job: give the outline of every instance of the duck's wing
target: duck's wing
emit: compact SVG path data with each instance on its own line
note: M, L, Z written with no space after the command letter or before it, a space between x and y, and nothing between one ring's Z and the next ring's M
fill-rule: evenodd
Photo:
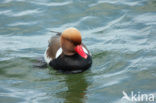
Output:
M46 49L44 57L47 63L48 63L57 56L56 55L56 54L58 50L60 47L60 35L56 35L56 36L51 37L49 41L48 40L49 44L47 50Z

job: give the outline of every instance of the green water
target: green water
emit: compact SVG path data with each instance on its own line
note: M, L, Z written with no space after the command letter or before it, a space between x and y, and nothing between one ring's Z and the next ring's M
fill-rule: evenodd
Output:
M124 90L130 97L131 92L143 94L152 94L156 97L156 21L156 0L1 0L0 3L0 103L155 103L156 99L154 102L144 101L138 102L122 99ZM93 66L88 70L79 74L62 74L57 72L50 67L44 68L35 67L34 65L40 65L40 61L48 44L48 39L55 34L51 33L50 30L61 31L69 27L76 27L82 32L83 41L91 52L93 57Z

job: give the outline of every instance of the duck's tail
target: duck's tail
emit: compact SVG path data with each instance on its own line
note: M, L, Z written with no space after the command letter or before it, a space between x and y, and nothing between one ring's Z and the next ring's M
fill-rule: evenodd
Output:
M58 33L56 34L60 36L62 33L60 32L50 30L52 31L49 32Z

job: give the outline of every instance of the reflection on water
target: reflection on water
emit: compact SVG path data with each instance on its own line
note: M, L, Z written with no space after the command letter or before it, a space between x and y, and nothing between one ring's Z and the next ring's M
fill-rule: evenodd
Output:
M88 85L88 84L84 76L84 74L78 74L80 75L76 75L66 76L65 81L66 84L68 88L68 90L63 93L65 94L64 96L65 102L63 103L76 103L74 102L79 103L84 103L86 97L86 93Z
M129 93L132 91L150 94L156 94L156 68L156 34L155 36L156 28L156 0L90 0L86 1L82 0L10 0L0 0L0 103L68 103L132 103L129 101L124 101L120 98L123 96L122 91ZM93 56L93 64L89 71L79 74L73 74L67 75L58 73L51 68L39 68L38 58L42 58L45 50L48 45L48 39L55 34L49 32L52 30L60 32L69 27L76 27L82 32L83 41L91 52Z

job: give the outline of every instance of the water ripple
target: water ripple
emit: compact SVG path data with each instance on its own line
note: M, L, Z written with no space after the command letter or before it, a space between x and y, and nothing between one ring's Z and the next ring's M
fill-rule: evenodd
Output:
M4 11L0 11L0 15L4 15L11 12L11 10L2 10Z
M31 0L31 3L43 6L58 6L56 7L60 6L64 6L68 5L72 3L71 1L63 2L32 2Z
M12 27L17 26L21 26L26 25L24 26L35 25L37 23L35 22L15 22L17 23L8 24L8 26L14 26Z
M134 6L142 5L143 1L144 0L140 1L136 1L122 0L114 0L116 1L112 0L106 0L104 1L98 1L97 3L89 5L91 6L89 7L100 5L98 4L107 3L117 5L121 5Z
M33 15L38 14L36 13L40 13L42 12L38 9L33 9L35 10L27 10L19 12L15 12L11 11L8 13L7 14L8 16L12 16L16 17L20 16Z
M41 97L43 99L48 98L44 95L46 95L46 93L44 93L32 90L23 89L23 90L12 88L4 88L8 90L6 91L9 91L9 93L0 93L0 96L4 96L9 98L13 97L11 98L16 98L16 99L21 101L25 103L32 102L36 103L37 102L36 99L39 98L40 98L41 101ZM21 97L25 97L26 98L21 98Z
M120 17L115 19L115 20L110 21L107 25L102 27L98 27L92 30L89 31L92 33L96 33L100 32L101 34L101 31L104 31L110 28L112 27L110 26L113 26L118 23L122 20L124 19L125 15L124 15L120 16Z
M143 23L147 25L156 25L156 19L152 19L155 18L156 18L156 15L154 15L151 13L147 13L137 16L133 19L135 23Z

